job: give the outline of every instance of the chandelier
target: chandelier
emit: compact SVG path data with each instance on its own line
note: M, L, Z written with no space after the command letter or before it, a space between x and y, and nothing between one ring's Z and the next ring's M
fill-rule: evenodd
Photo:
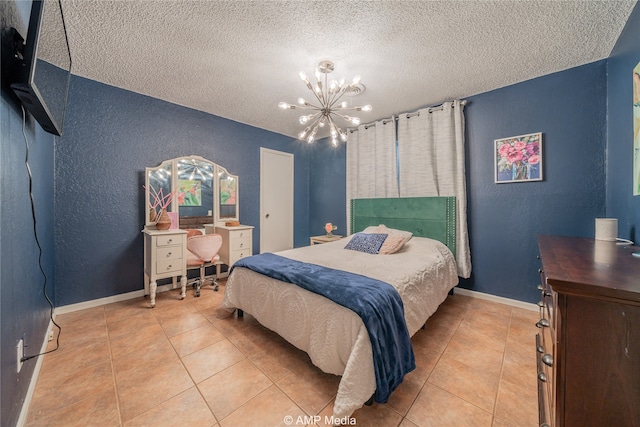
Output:
M371 104L359 107L349 107L346 101L339 102L344 95L355 95L361 93L364 88L360 83L360 76L355 76L351 84L345 84L345 79L328 81L328 74L334 70L333 62L326 60L320 62L315 72L316 82L314 86L302 71L299 76L313 94L316 99L311 102L299 97L297 105L280 102L277 106L284 110L306 110L310 113L299 117L300 124L307 125L303 131L298 134L299 139L312 143L315 139L319 129L328 126L332 144L335 148L338 144L338 138L345 143L348 138L346 132L337 125L335 120L339 118L355 126L360 125L360 118L343 114L349 111L371 111Z

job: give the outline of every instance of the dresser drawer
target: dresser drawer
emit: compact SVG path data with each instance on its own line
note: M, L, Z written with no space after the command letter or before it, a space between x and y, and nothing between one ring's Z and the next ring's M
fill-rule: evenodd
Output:
M542 360L544 354L544 350L541 343L541 336L539 333L536 337L536 360L538 385L537 389L538 393L539 426L551 426L553 421L551 407L553 403L550 384L551 382L551 375L546 366Z
M172 234L168 234L170 235L157 236L155 240L156 240L156 246L158 247L181 244L182 242L183 237L180 235Z

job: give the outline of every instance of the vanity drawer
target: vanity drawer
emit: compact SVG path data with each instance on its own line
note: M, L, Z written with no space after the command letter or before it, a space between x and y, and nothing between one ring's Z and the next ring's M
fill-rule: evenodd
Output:
M170 234L169 235L157 236L155 240L156 242L156 246L159 247L173 245L178 245L182 243L182 235Z
M232 265L237 261L242 258L247 257L252 255L252 251L251 248L247 248L249 249L244 249L231 251L229 262Z
M251 253L252 245L252 241L251 237L244 237L242 238L232 239L230 242L232 252L233 251L238 251L247 250Z
M252 238L252 229L243 229L239 230L230 230L229 233L229 238L230 240L243 239L245 238L251 240Z
M183 262L181 258L179 259L158 260L156 263L156 270L155 274L159 276L162 275L173 272L179 272L182 270L182 266Z
M156 258L158 261L179 259L183 258L183 247L181 246L176 245L172 246L158 247L156 254Z

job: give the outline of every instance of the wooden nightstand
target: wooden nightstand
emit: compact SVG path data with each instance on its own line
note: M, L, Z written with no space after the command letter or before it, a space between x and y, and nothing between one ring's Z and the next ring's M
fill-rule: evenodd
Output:
M310 245L326 243L331 242L342 239L345 236L337 235L333 235L329 236L325 235L322 235L318 236L311 236L310 239Z

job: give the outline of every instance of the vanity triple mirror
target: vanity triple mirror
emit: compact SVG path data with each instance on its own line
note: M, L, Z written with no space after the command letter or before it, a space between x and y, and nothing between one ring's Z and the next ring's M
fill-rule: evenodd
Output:
M213 162L198 156L192 155L166 160L156 167L149 167L145 169L145 198L146 202L145 219L145 227L154 227L156 222L155 217L160 213L160 206L156 205L157 200L166 197L167 204L167 212L177 212L179 219L179 228L201 228L206 224L224 225L228 221L239 221L239 196L238 177L227 172L225 168Z

